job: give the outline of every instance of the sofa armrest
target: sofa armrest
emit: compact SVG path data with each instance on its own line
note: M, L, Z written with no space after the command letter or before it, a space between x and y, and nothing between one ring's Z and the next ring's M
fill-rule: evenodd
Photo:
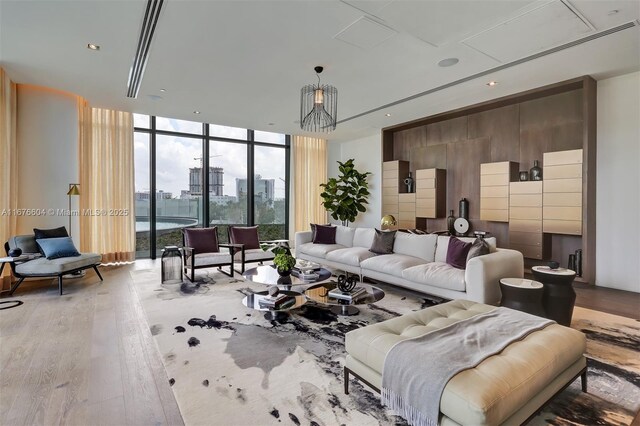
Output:
M298 247L302 245L303 244L312 242L312 231L302 231L300 232L296 232L295 237L295 248L296 256L297 258L299 254L298 251Z
M505 249L497 249L496 251L487 255L480 256L473 258L468 262L465 273L466 290L468 299L477 302L496 305L501 301L501 294L499 280L506 277L522 278L524 274L524 262L522 253L515 250Z

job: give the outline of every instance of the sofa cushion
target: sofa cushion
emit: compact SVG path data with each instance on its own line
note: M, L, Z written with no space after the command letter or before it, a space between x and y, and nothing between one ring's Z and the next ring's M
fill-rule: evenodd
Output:
M245 261L266 260L272 260L275 256L273 252L260 249L249 249L245 251ZM236 252L234 258L235 260L240 261L242 253L240 252Z
M428 262L433 262L435 257L436 244L437 240L437 235L433 234L420 234L422 235L399 232L396 236L393 251L395 253L404 254L420 258Z
M468 253L466 261L468 263L472 258L485 255L490 253L490 248L488 243L484 239L480 238L476 238L471 247Z
M379 255L362 261L361 266L364 271L364 269L387 274L399 277L402 277L402 270L425 263L422 259L406 255L393 253L395 254Z
M449 236L438 236L435 257L435 261L442 262L446 262L447 251L448 249ZM496 251L496 237L487 237L483 239L489 244L490 250L492 253ZM472 237L455 237L460 240L473 243L476 239Z
M347 247L353 247L353 241L356 228L351 228L344 226L340 225L336 227L336 232L335 243Z
M90 253L83 253L79 255L81 256L52 259L51 260L43 257L22 263L16 264L15 269L18 274L31 275L55 275L76 269L93 265L99 264L101 259L100 254Z
M368 249L371 247L375 233L375 228L356 228L354 234L353 242L353 246L364 247Z
M375 228L375 233L373 241L370 250L372 253L381 254L389 254L393 253L394 239L395 239L396 231L382 231Z
M311 233L311 240L312 242L315 238L316 232L316 226L319 224L316 224L310 223ZM321 226L329 226L332 224L328 223L326 224L321 224Z
M210 228L185 228L184 231L185 245L194 249L195 253L212 253L219 252L218 242L217 227Z
M362 261L374 256L376 255L366 248L360 247L349 247L331 251L326 255L326 259L334 262L341 263L354 266L359 266Z
M465 269L468 253L472 245L472 242L466 242L462 241L455 237L451 237L449 240L447 254L446 263L456 268L461 269Z
M316 225L315 228L316 232L312 242L315 244L336 244L336 226L330 226Z
M67 237L69 236L65 226L60 226L62 227L47 229L41 229L35 228L33 229L35 238L36 240L41 239Z
M71 238L69 237L61 237L57 238L51 238L35 239L45 257L50 260L60 258L81 256L75 247Z
M323 244L305 243L296 248L300 253L309 255L318 258L325 258L328 253L334 250L346 248L344 246L336 244Z
M18 248L21 249L23 254L33 254L40 253L40 250L38 246L34 235L20 235L11 237L8 242L10 249L14 249Z
M231 255L228 253L217 252L219 253L205 253L195 254L194 263L194 267L203 266L212 265L210 266L229 264L231 263ZM191 258L189 255L186 260L186 265L188 268L191 264Z
M402 278L413 282L456 291L466 291L465 270L455 268L443 262L431 262L426 264L415 266L402 271Z
M234 244L243 244L245 250L256 249L260 249L260 244L258 234L258 226L246 227L242 227L231 226L229 229L230 242Z

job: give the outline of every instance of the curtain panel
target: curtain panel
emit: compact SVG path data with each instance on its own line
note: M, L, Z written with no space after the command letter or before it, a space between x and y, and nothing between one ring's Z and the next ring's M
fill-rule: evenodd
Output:
M133 119L132 113L96 108L90 108L84 99L79 99L78 108L79 117L80 159L80 205L81 251L102 254L102 263L113 263L135 261L134 168Z
M4 244L17 230L17 216L11 212L18 208L17 187L17 144L16 137L17 115L17 93L16 84L11 81L2 68L0 68L0 231L1 257L5 257ZM5 267L0 282L0 287L4 289L10 287L10 268Z
M320 184L327 182L327 153L326 140L317 138L298 136L293 136L293 142L292 146L294 162L294 195L293 200L294 204L295 232L309 230L309 223L327 223L327 213L322 204Z

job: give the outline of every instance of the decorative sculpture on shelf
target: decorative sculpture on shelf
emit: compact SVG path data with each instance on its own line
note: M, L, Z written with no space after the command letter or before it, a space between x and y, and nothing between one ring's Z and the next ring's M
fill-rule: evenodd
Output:
M413 191L412 192L414 181L411 172L409 172L409 176L408 177L404 179L404 183L407 187L407 193L412 193Z
M534 160L534 165L530 170L529 174L530 178L530 180L535 181L541 181L542 179L542 168L538 166L540 165L538 160Z
M397 225L397 221L393 215L385 215L381 220L381 226L382 230L389 229L396 226Z

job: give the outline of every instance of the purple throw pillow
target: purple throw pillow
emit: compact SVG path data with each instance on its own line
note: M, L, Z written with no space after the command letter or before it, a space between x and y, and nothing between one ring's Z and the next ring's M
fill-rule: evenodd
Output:
M337 227L333 226L316 225L315 227L316 231L315 236L313 239L313 244L336 244L335 240Z
M243 244L245 250L252 249L259 249L260 245L258 235L258 226L251 227L230 227L230 237L231 243L238 244Z
M183 230L185 239L185 246L193 248L195 253L212 253L219 252L218 242L217 227L213 227L211 228L186 228Z
M315 238L316 234L316 226L331 226L329 223L321 225L319 224L312 224L311 222L310 226L312 233L312 242Z
M449 240L446 259L446 263L456 268L461 269L465 269L468 253L473 243L467 243L455 237L450 237Z

